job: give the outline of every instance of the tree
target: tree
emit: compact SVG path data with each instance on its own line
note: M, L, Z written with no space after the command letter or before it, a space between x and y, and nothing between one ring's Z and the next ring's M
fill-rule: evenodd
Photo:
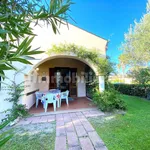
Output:
M50 24L54 32L55 33L59 32L58 27L58 25L62 23L66 24L67 21L69 16L67 13L72 3L70 0L51 0L48 4L46 0L45 1L37 0L29 1L31 0L0 0L0 76L5 77L5 75L4 71L6 70L10 70L12 69L16 70L18 69L14 66L12 62L17 61L26 64L32 64L27 60L30 59L28 58L33 59L32 55L39 54L43 52L44 51L40 51L37 49L31 50L31 43L33 39L36 35L33 33L33 29L31 27L31 23L38 25L39 21L45 21L45 23Z
M128 67L134 67L138 65L139 66L149 66L150 64L150 27L150 1L148 1L147 5L147 9L145 14L142 17L139 22L135 21L134 23L135 24L130 26L128 33L126 33L124 37L125 37L124 41L122 44L121 49L123 52L119 58L120 62L120 64L124 65Z
M150 81L150 68L137 68L139 69L135 69L133 70L128 72L128 75L134 79L137 83L142 84L144 85L149 83Z

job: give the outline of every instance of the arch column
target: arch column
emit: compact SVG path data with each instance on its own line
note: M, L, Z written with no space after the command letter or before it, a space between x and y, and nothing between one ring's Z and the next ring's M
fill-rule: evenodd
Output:
M105 88L105 81L104 76L99 75L98 77L99 83L99 90L100 92L104 92Z

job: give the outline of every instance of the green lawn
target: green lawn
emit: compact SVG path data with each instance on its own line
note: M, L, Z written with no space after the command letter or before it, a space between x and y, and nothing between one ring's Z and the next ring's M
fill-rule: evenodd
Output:
M123 95L120 97L126 102L127 106L127 112L124 116L122 115L117 115L115 119L104 121L99 121L102 119L92 119L90 120L93 125L98 133L105 143L109 150L146 150L150 149L150 102L140 98Z
M55 124L45 123L33 124L23 126L15 127L14 130L14 136L5 144L1 147L0 146L0 150L54 150L55 142Z

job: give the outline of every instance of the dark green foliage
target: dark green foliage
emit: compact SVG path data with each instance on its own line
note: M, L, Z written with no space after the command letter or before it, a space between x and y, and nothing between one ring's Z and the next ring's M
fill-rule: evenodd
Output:
M115 89L120 92L120 93L129 95L142 97L144 98L148 98L150 93L150 85L146 85L132 84L114 84Z
M95 75L94 80L94 81L87 84L87 91L88 97L90 97L95 104L103 111L113 111L115 109L120 109L125 110L126 108L126 106L124 102L120 99L119 94L114 88L113 85L108 82L105 83L106 90L104 92L100 93L99 90L98 84L98 80Z
M7 120L3 121L0 125L0 131L2 129L10 123L10 120Z
M115 109L119 109L124 110L126 109L126 105L125 104L119 97L119 93L112 88L109 88L109 90L105 90L105 91L101 93L98 91L93 92L92 99L95 104L103 111L111 111Z
M9 134L11 135L8 135L4 138L1 140L0 141L0 147L3 145L9 140L13 137L13 134Z
M15 104L11 110L10 109L11 115L12 116L14 117L12 118L23 117L28 116L29 115L28 111L25 106L26 105L18 104L16 106Z
M12 138L14 134L12 129L7 131L6 131L1 134L0 135L0 147L4 145L6 142Z

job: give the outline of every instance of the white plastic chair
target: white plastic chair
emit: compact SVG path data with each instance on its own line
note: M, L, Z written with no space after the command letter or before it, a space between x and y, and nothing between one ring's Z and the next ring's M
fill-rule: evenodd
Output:
M43 95L43 93L39 92L35 92L36 98L36 109L38 107L39 101L40 100L42 99Z
M61 92L60 97L60 107L61 105L62 99L65 99L66 100L66 104L69 105L68 101L69 91L68 90L64 92Z
M47 108L49 103L53 103L53 107L55 112L56 110L56 100L54 94L48 93L44 96L43 97L42 99L45 111L46 112L47 112Z

